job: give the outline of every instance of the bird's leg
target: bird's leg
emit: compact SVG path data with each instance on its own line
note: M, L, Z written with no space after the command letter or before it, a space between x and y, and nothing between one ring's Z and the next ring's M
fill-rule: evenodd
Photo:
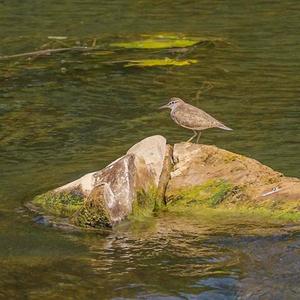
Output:
M194 134L187 142L189 142L193 140L197 135L197 132L193 130Z
M198 134L196 143L197 143L198 145L199 141L201 135L201 131L199 131Z

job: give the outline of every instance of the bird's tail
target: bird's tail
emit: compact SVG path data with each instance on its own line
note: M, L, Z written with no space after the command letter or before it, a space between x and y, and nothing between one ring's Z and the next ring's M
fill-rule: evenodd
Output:
M232 131L234 129L232 129L228 127L223 124L221 124L217 127L224 130Z

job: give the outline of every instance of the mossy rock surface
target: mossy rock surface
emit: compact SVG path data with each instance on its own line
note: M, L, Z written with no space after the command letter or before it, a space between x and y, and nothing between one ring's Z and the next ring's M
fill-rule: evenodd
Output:
M56 216L63 217L69 217L79 210L83 205L84 197L80 193L72 192L73 193L65 192L57 192L51 191L35 197L32 202L35 206L39 207L46 213L52 214Z
M89 197L75 214L71 217L70 221L74 224L81 227L106 228L110 228L119 222L112 221L111 212L107 205L103 196L103 192L100 187L93 191ZM134 220L146 220L147 218L152 217L154 213L162 210L165 206L163 199L163 195L159 192L157 188L152 187L147 190L148 191L142 190L137 191L135 200L133 201L132 208L132 212L128 216L129 219Z
M195 216L200 219L206 212L215 216L217 223L219 216L231 218L234 214L252 218L259 216L263 218L278 219L289 221L300 221L300 179L286 177L253 159L212 146L187 143L176 144L166 148L164 137L154 137L143 140L143 148L133 146L128 153L101 171L87 174L79 179L55 190L35 197L32 203L43 210L45 214L68 218L71 223L81 227L92 228L102 228L112 227L126 218L143 222L160 212L182 214L189 217ZM155 174L156 182L146 166L158 162ZM156 155L152 157L152 146L154 140ZM147 159L142 160L143 154ZM151 162L145 163L149 158Z
M91 228L89 227L96 228L110 228L113 226L112 225L108 210L105 207L95 206L94 207L92 203L85 203L71 218L71 222L77 226Z
M163 200L163 196L159 190L155 187L151 188L147 191L142 190L137 192L137 194L136 198L133 203L132 212L130 216L129 217L131 218L138 219L146 217L152 216L154 212L160 211L161 209L165 207L165 205Z
M88 198L76 213L70 219L72 223L78 226L83 227L103 228L104 227L112 227L113 223L112 221L110 212L104 197L103 195L104 191L103 190L104 186L97 186L91 193Z
M200 185L181 189L176 192L170 197L169 196L168 202L173 205L187 206L200 205L205 205L209 207L214 207L220 204L233 190L234 186L228 182L221 180L209 180L204 184Z
M295 209L295 205L300 201L291 201L288 206L286 201L282 201L282 206L279 201L273 202L269 201L261 202L260 204L253 202L243 187L237 186L227 181L221 180L209 180L201 185L189 187L173 192L172 196L169 197L167 207L169 212L189 215L200 216L207 213L214 215L224 215L224 217L228 216L239 215L247 217L256 217L276 219L291 221L300 221L300 213L299 209Z

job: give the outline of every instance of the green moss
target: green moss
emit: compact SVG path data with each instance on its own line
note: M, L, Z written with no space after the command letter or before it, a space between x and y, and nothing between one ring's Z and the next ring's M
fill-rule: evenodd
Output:
M229 183L225 181L221 180L209 180L204 184L199 186L195 186L190 188L182 189L177 191L175 196L173 196L173 201L170 202L174 205L188 206L201 205L205 205L209 207L214 207L220 204L230 193L234 187Z
M173 214L183 216L187 216L197 218L205 219L214 221L219 220L224 220L235 219L235 221L240 220L242 225L242 223L247 220L250 221L255 221L266 222L270 221L275 222L300 222L300 212L293 212L281 210L272 210L262 207L234 207L230 208L226 207L218 207L214 208L203 206L184 207L182 206L174 205L172 206L168 206L168 210L169 214Z
M47 193L37 196L33 199L32 203L37 206L42 208L46 213L50 213L54 215L62 217L66 217L70 216L76 212L76 211L82 207L83 203L83 196L78 193L70 193L64 192L60 193L56 192L47 192Z
M157 189L158 188L151 187L147 192L145 191L141 191L137 192L137 196L134 202L133 201L132 212L130 218L138 219L146 217L152 216L154 212L156 212L162 209L165 205L163 201L163 198L161 194Z
M240 207L244 209L260 211L265 211L272 215L281 219L300 221L300 211L299 200L293 200L287 201L284 199L275 199L277 200L271 199L267 199L263 201L261 201L258 203L249 201Z
M112 224L110 219L110 215L106 207L94 206L92 206L88 204L87 204L83 206L72 216L71 221L74 224L81 227L85 227L102 228L112 227Z
M95 187L84 203L84 205L72 216L71 221L74 224L83 227L92 227L97 228L112 227L112 223L110 211L107 205L104 195L104 185L99 186Z
M189 188L179 190L173 196L171 201L168 205L168 211L178 214L185 215L192 215L200 217L210 215L213 217L218 217L222 214L222 217L240 217L248 219L267 219L289 221L300 221L300 213L299 208L297 205L298 201L277 201L272 203L267 201L259 203L259 204L248 199L242 188L233 185L227 182L219 180L208 180L205 184Z

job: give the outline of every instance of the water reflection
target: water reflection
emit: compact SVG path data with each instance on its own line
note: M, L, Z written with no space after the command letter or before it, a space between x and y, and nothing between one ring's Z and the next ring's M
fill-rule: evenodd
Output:
M120 39L135 39L143 34L165 32L195 36L216 36L229 41L231 45L201 45L184 54L168 50L135 51L127 50L107 54L87 55L71 53L28 60L0 61L0 298L17 299L60 299L94 299L129 298L248 299L296 299L299 294L299 228L248 220L224 220L220 218L206 219L202 222L174 217L163 217L150 224L125 224L107 236L64 232L34 224L29 216L14 211L26 201L39 193L63 184L93 170L97 170L124 153L133 143L149 135L164 134L170 143L186 140L190 133L178 127L156 108L172 96L179 96L202 108L235 129L231 135L212 130L204 134L202 141L251 156L291 176L299 176L299 127L299 10L297 1L264 2L252 1L246 4L240 1L161 1L154 3L147 1L112 1L105 3L90 1L42 1L39 5L34 1L0 1L1 55L32 51L47 42L50 35L64 35L79 41L96 39L103 46ZM110 63L115 60L175 57L198 59L199 63L185 67L127 68L121 63Z
M208 297L215 299L228 299L262 297L267 299L282 298L292 299L299 291L299 232L299 225L288 226L264 221L245 220L241 227L239 218L215 220L203 217L197 220L179 216L164 215L144 221L133 221L122 224L113 231L105 234L93 232L89 233L58 230L39 225L33 225L29 218L19 214L17 219L10 214L11 223L7 223L8 213L2 215L6 221L0 223L2 233L0 250L2 254L0 278L1 296L16 298L36 298L45 297L51 299L59 298L63 294L66 299L84 299L101 295L102 299L123 298L151 298L170 297L175 299L188 298L206 299Z

